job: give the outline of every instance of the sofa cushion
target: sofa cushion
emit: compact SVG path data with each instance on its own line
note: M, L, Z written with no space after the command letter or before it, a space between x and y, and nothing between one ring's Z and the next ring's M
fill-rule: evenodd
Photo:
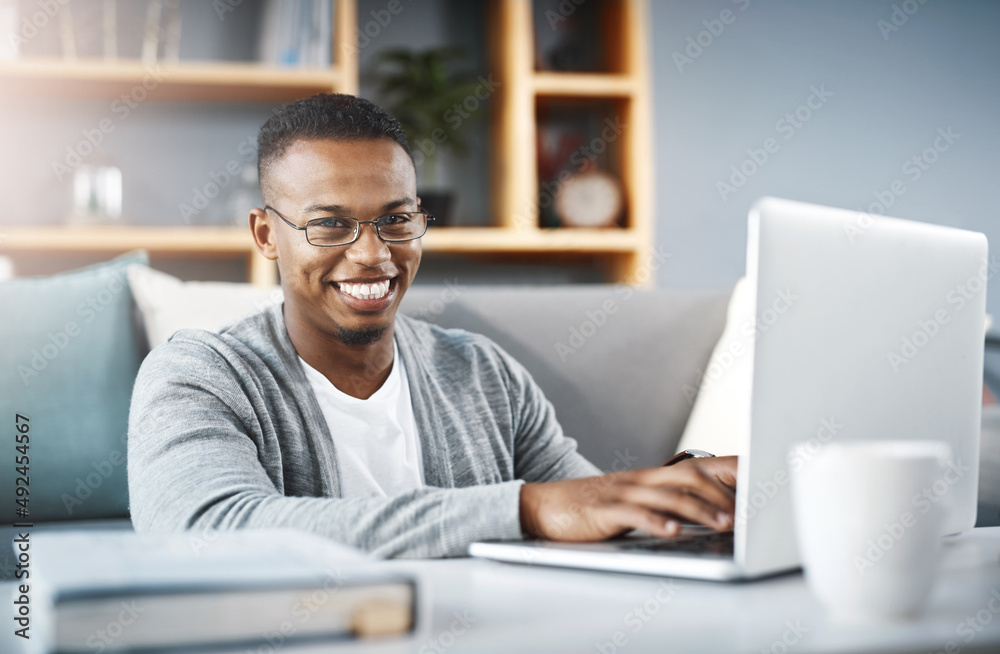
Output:
M145 253L131 253L110 262L51 277L14 279L0 284L0 303L7 318L0 322L0 401L5 431L13 436L17 414L28 417L28 449L30 492L26 516L17 515L15 501L15 456L25 456L14 449L12 437L0 451L0 465L3 469L0 496L7 498L0 509L0 524L26 520L37 521L127 516L125 443L130 394L143 352L133 322L134 306L125 275L126 265L148 261Z
M212 282L185 282L170 275L145 266L130 266L127 272L129 283L136 301L142 313L146 336L151 348L163 343L176 331L183 328L194 328L216 331L230 323L282 301L283 295L279 286L260 287L242 283Z
M735 286L729 301L725 328L714 349L698 385L685 389L685 396L693 405L690 416L677 450L693 448L705 450L720 455L738 453L740 436L749 430L753 365L754 331L754 304L753 289L743 277Z

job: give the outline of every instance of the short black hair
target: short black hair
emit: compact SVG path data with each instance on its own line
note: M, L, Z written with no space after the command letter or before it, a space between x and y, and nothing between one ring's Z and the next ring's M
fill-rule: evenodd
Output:
M347 94L322 93L287 104L275 112L260 129L257 140L258 152L258 172L263 196L270 195L266 189L268 173L272 165L280 159L294 142L301 140L373 140L389 138L397 142L412 160L412 155L405 133L397 120L378 106L368 100Z

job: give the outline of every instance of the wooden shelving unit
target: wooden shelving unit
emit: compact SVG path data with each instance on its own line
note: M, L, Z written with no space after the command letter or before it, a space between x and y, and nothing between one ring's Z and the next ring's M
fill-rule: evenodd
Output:
M16 253L43 252L74 253L90 253L110 256L136 249L144 249L159 255L244 259L247 263L250 282L268 286L277 282L275 266L256 251L248 229L237 227L149 227L127 226L41 226L0 228L0 252ZM432 228L422 239L424 252L472 255L515 255L546 254L622 256L633 252L642 245L635 242L635 235L628 230L536 230L530 233L520 233L509 229L485 227L481 228Z
M357 90L357 73L341 65L333 69L288 69L241 62L225 63L190 63L148 66L136 61L78 60L71 62L55 59L32 59L12 62L0 62L0 79L4 93L34 95L40 97L99 99L114 97L144 89L157 100L268 101L287 101L322 92Z
M432 228L422 240L426 252L514 258L555 256L596 258L604 265L609 281L634 283L643 252L652 247L652 197L648 66L645 40L646 0L609 0L615 15L607 27L609 51L618 73L534 73L531 0L493 0L494 62L501 78L494 133L494 216L492 228ZM186 62L171 66L162 64L154 71L137 61L27 60L0 63L0 97L14 94L81 99L110 99L146 84L157 84L154 100L232 101L286 101L324 91L358 93L358 62L354 43L357 13L356 0L336 0L334 46L336 64L327 70L282 69L249 63L212 63ZM619 106L626 129L622 146L621 175L627 196L628 218L624 228L592 229L544 229L538 228L535 105L546 98L611 99ZM276 268L255 252L248 230L241 228L92 226L0 227L0 252L80 252L110 254L141 248L163 255L247 259L250 281L259 284L276 283Z
M611 282L637 283L644 253L653 245L651 118L647 45L645 37L648 12L647 0L604 0L605 19L603 29L609 73L551 72L535 70L533 13L531 0L494 0L492 21L496 27L493 54L500 83L494 113L494 209L500 229L528 243L539 243L551 239L608 259ZM570 228L544 229L539 227L539 185L536 147L537 139L536 111L540 103L553 100L608 100L614 102L624 128L621 139L620 176L625 192L627 216L624 227L589 230Z

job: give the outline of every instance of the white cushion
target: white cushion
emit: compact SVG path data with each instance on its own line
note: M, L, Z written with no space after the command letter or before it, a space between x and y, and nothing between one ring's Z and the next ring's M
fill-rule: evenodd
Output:
M0 281L6 281L14 277L14 268L13 263L8 257L0 257Z
M128 280L137 304L142 313L150 349L164 342L178 329L195 328L216 331L231 323L282 301L284 297L279 286L264 287L241 283L215 282L185 282L168 274L141 265L132 265L127 270Z
M735 286L728 306L726 326L714 349L702 378L692 411L678 446L678 451L691 448L701 449L720 455L738 453L740 438L750 430L754 340L755 333L754 290L743 277ZM992 317L987 314L983 332L988 332L992 325Z
M750 287L745 278L741 278L734 288L728 305L726 326L713 351L703 375L693 408L678 447L678 451L690 448L702 449L718 455L738 454L739 436L749 429L750 407L752 382L754 335L754 289Z

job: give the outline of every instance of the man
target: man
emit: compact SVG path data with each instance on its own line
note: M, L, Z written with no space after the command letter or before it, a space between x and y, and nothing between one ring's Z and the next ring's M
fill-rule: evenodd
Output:
M526 371L488 339L459 330L447 330L396 314L398 306L418 270L426 216L420 212L412 157L398 122L369 102L347 95L323 94L288 105L268 120L259 133L259 170L264 208L253 209L248 219L258 251L278 264L285 302L216 333L184 329L146 357L136 382L130 415L128 468L132 519L137 530L292 527L310 531L386 556L458 556L472 540L535 537L582 541L603 539L638 528L666 538L678 534L678 520L692 520L726 531L733 523L736 458L689 459L672 467L604 475L576 452L576 443L563 435L551 407Z

